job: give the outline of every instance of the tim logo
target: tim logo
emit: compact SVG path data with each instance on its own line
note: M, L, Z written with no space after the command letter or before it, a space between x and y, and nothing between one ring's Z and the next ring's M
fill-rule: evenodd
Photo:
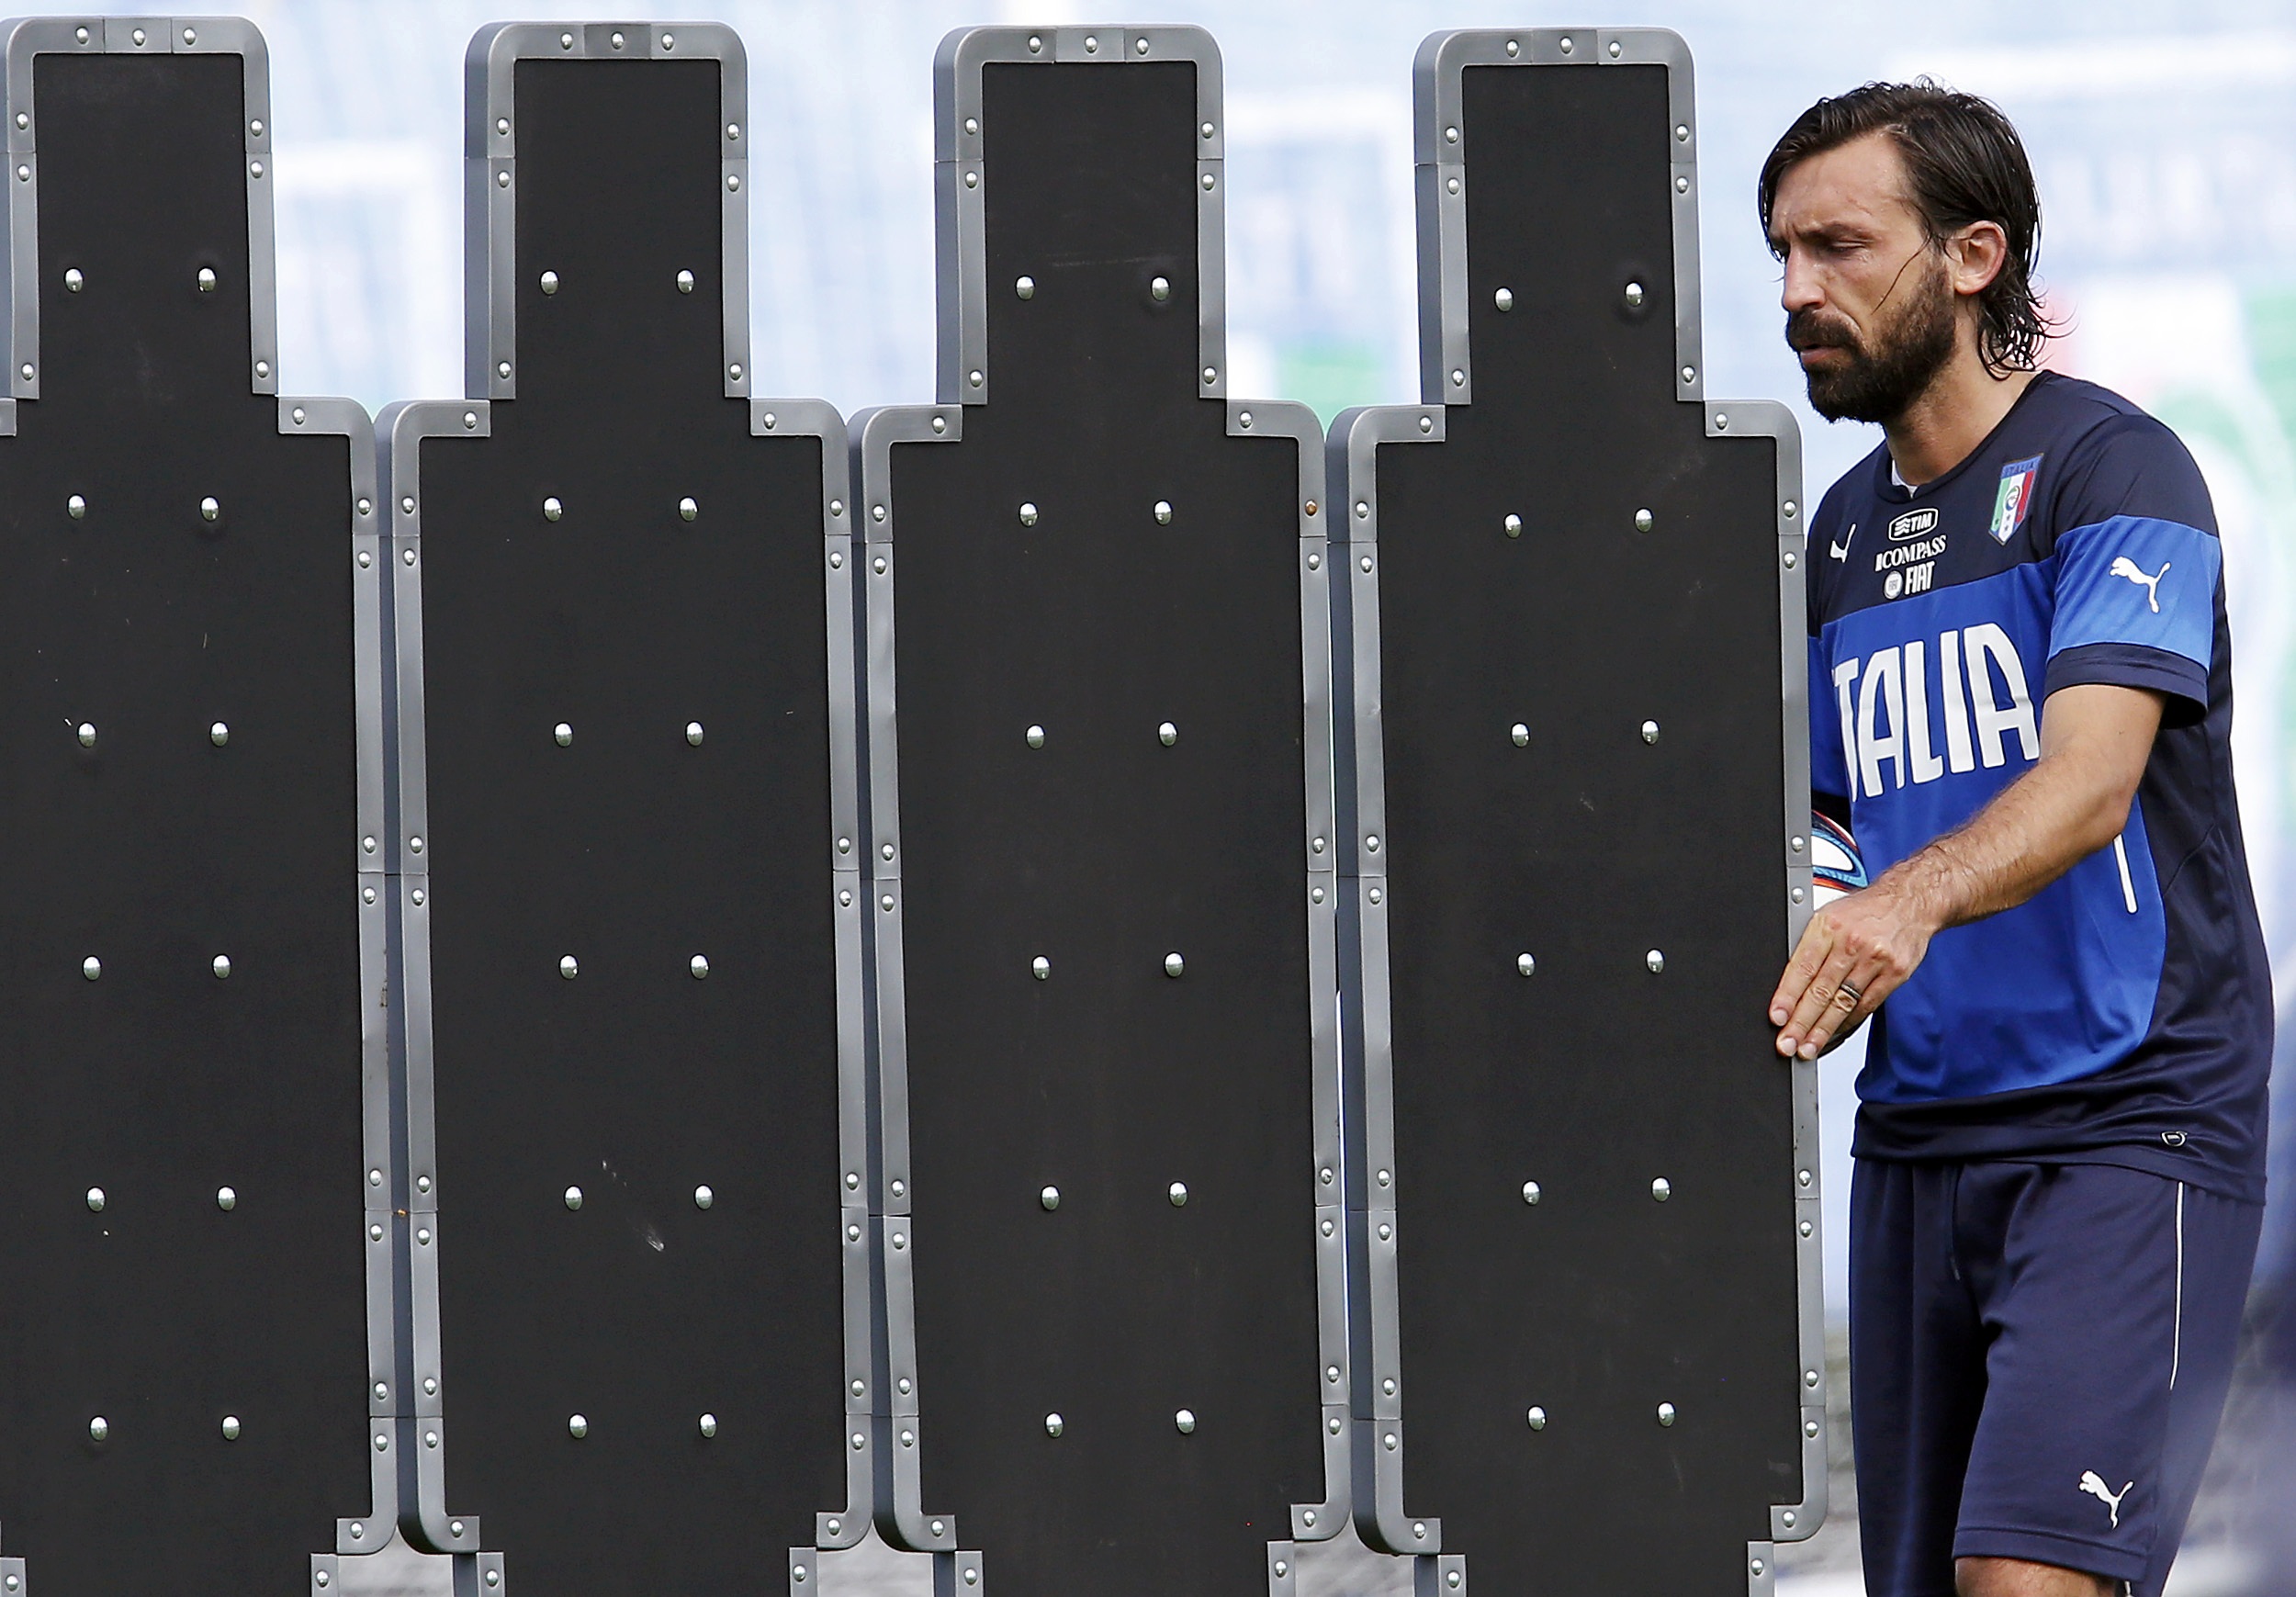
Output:
M2043 457L2037 456L2008 464L2003 467L1992 519L1988 530L1998 542L2005 545L2023 524L2030 512L2034 496L2038 472Z
M1896 518L1887 525L1887 537L1893 541L1901 541L1928 534L1937 526L1940 517L1938 510L1932 507L1911 511Z

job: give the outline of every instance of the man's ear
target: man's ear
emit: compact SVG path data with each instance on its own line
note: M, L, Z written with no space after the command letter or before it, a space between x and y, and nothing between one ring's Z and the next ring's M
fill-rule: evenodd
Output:
M1954 292L1964 297L1978 295L1998 276L2006 263L2008 244L2004 230L1995 221L1981 220L1961 229L1944 242L1944 251Z

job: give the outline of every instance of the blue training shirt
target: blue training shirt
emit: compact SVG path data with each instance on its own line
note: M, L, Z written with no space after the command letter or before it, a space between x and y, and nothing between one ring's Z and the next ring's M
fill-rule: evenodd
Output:
M2166 714L2123 831L2023 905L1936 936L1921 966L1874 1018L1853 1152L1867 1158L2033 1159L2129 1164L2247 1200L2261 1200L2272 1018L2269 974L2246 864L2230 757L2231 672L2220 545L2206 486L2190 456L2168 428L2098 385L2042 373L1989 437L1954 470L1914 490L1896 484L1885 444L1833 486L1809 528L1811 762L1819 808L1844 811L1873 877L1966 821L2039 759L2042 705L2059 688L2096 682L2151 689L2167 695Z

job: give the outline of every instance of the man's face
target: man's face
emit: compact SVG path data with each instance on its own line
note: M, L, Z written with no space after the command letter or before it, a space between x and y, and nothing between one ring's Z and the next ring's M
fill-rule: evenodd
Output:
M1945 262L1929 242L1908 199L1901 160L1888 135L1878 132L1799 162L1784 174L1773 208L1770 242L1784 264L1783 307L1787 313L1786 338L1800 358L1813 408L1829 419L1884 422L1896 419L1924 392L1953 354L1956 340L1956 298Z

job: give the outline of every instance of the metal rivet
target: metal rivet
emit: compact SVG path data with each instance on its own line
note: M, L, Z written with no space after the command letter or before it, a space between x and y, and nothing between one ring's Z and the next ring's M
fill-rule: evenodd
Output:
M1048 1185L1041 1189L1039 1196L1041 1207L1048 1212L1057 1210L1061 1202L1061 1194L1057 1187Z
M1524 527L1523 518L1517 513L1509 512L1503 519L1503 526L1505 534L1509 538L1519 538Z
M666 51L674 50L674 34L665 31L660 36L662 48Z
M1342 1422L1336 1418L1333 1418L1328 1423L1328 1428L1332 1434L1340 1434L1342 1428Z
M1379 851L1380 840L1377 835L1367 835L1365 840L1365 846L1367 852L1375 854Z
M1160 276L1153 277L1150 286L1150 292L1152 298L1159 302L1168 301L1171 295L1171 285L1167 277Z
M972 171L966 171L963 180L965 186L969 189L977 187L979 184L979 175L977 172Z
M1662 1426L1671 1426L1675 1423L1676 1411L1674 1405L1670 1402L1661 1402L1657 1409L1657 1421Z
M1177 735L1176 726L1172 723L1167 721L1160 724L1158 729L1158 737L1163 745L1169 747L1176 744Z
M214 975L219 979L228 978L231 973L231 963L228 956L218 954L210 963Z
M964 132L968 135L977 135L979 131L979 123L976 118L967 117L962 123Z
M412 495L406 495L401 498L400 508L403 513L410 515L414 513L416 507L416 501Z
M559 747L569 747L573 738L573 731L569 724L561 722L555 725L553 734L555 741Z
M410 851L416 854L421 854L423 849L423 840L420 836L410 837L409 842Z
M1790 897L1793 903L1798 904L1804 901L1806 895L1804 888L1797 886L1791 890Z
M1253 424L1253 416L1251 411L1247 410L1240 412L1238 418L1238 423L1241 429L1249 430Z
M292 409L291 413L291 418L294 423L298 426L303 425L307 418L305 409L299 406Z
M1685 383L1689 383L1694 380L1695 375L1695 367L1688 366L1681 367L1681 378Z
M908 1395L912 1389L912 1383L909 1378L904 1376L896 1383L897 1390L903 1395Z
M743 373L743 366L738 362L728 365L728 373L731 379L737 381L741 379Z
M236 1416L227 1415L222 1420L220 1429L223 1438L228 1441L235 1441L240 1437L242 1427L240 1420Z
M1287 1573L1289 1566L1286 1561L1279 1559L1273 1564L1274 1573L1280 1578ZM1307 1517L1311 1522L1312 1516L1311 1512Z
M1813 1179L1813 1173L1807 1169L1798 1170L1796 1176L1797 1184L1806 1188L1812 1185Z
M384 1234L384 1228L379 1224L379 1223L370 1225L368 1232L370 1241L380 1242Z
M1728 417L1727 412L1716 411L1713 418L1713 425L1717 432L1726 431L1728 425Z
M706 1412L699 1417L698 1427L701 1435L705 1438L712 1438L717 1434L718 1423L715 1414Z
M881 896L880 900L881 909L889 914L895 908L895 900L890 894Z
M1458 195L1461 189L1461 183L1459 178L1454 176L1446 180L1446 191L1453 195Z
M1202 189L1209 192L1216 187L1216 174L1208 172L1203 174L1200 181Z
M64 283L69 292L79 293L84 286L84 276L78 268L67 269L64 277Z
M1043 1423L1044 1429L1048 1436L1058 1438L1064 1432L1064 1421L1057 1411L1046 1414Z
M708 962L705 957L700 954L694 954L689 961L689 972L695 980L706 979L710 969Z
M1424 1538L1426 1533L1426 1528L1424 1523L1415 1523L1412 1527L1412 1534L1415 1538Z
M845 1176L845 1185L848 1190L858 1190L860 1184L860 1175L858 1172L848 1172Z
M498 118L496 128L498 134L507 136L510 131L510 122L508 118Z
M1622 47L1620 41L1613 40L1607 45L1607 53L1614 59L1619 58L1622 52Z
M1183 1434L1192 1434L1196 1428L1196 1418L1191 1411L1187 1409L1179 1409L1175 1415L1176 1428Z
M498 363L496 369L498 377L508 379L512 374L511 363L507 361Z
M1202 381L1208 385L1214 383L1217 378L1217 368L1212 366L1205 366L1202 371Z
M1032 298L1037 286L1032 277L1024 275L1016 279L1015 291L1018 298L1024 300Z
M213 292L218 284L217 275L211 267L202 266L197 272L196 279L198 291L202 293Z
M426 890L418 887L412 891L411 896L412 904L419 908L426 903ZM419 1184L425 1191L428 1187L428 1178L424 1177Z
M1655 720L1646 720L1640 725L1640 734L1644 743L1654 745L1660 738L1660 725Z
M1673 131L1679 142L1687 142L1690 137L1691 129L1687 124L1678 124Z
M88 1430L92 1440L100 1443L107 1438L109 1429L107 1420L100 1415L90 1420Z
M101 1187L90 1187L85 1194L85 1203L91 1212L104 1212L107 1200L107 1196Z
M1807 1220L1802 1220L1797 1227L1798 1232L1805 1240L1810 1237L1815 1233L1814 1224Z
M1663 973L1665 961L1662 951L1657 949L1650 949L1646 953L1646 967L1652 974Z
M214 497L205 497L199 502L198 511L203 520L211 523L219 520L220 509L219 503Z
M1789 521L1795 519L1797 514L1797 503L1792 500L1786 500L1782 506L1782 512L1784 518Z
M1308 555L1307 561L1308 566L1311 570L1321 569L1321 556L1317 553L1311 552Z
M1025 526L1032 526L1036 524L1039 517L1038 508L1033 502L1024 501L1019 505L1018 512L1019 523Z
M379 1187L382 1184L384 1173L378 1168L369 1170L369 1183L371 1187Z
M91 982L99 979L101 973L101 961L93 955L84 959L82 969L84 978Z
M1320 904L1323 902L1325 895L1324 890L1321 885L1311 888L1311 898L1313 903Z
M1397 1389L1397 1383L1391 1377L1383 1380L1382 1389L1384 1395L1393 1396Z
M1654 1178L1650 1185L1650 1193L1654 1200L1660 1202L1666 1202L1671 1196L1671 1189L1670 1181L1664 1177Z
M561 958L558 963L558 969L562 978L569 981L575 979L579 971L579 965L576 957L569 954Z
M1526 725L1522 723L1514 723L1510 729L1510 736L1513 742L1516 747L1526 747L1529 740L1529 730Z
M1144 56L1149 53L1150 46L1150 41L1144 35L1136 39L1135 43L1135 51L1137 54Z
M832 569L841 569L844 560L842 553L832 551L829 557L829 565Z
M564 1206L569 1210L578 1210L583 1206L584 1195L580 1186L570 1186L565 1189L563 1196Z
M1392 1225L1383 1223L1378 1227L1379 1241L1385 1242L1392 1239Z
M1820 1378L1818 1370L1809 1369L1805 1372L1805 1383L1806 1387L1814 1389L1819 1384Z
M1169 501L1156 500L1152 509L1153 517L1158 524L1169 524L1173 518L1173 509Z
M1185 1207L1188 1200L1188 1190L1184 1183L1173 1182L1167 1189L1168 1200L1174 1208Z
M424 1445L427 1448L434 1450L440 1445L440 1439L438 1432L434 1430L426 1430L423 1436Z
M1393 1451L1399 1447L1399 1436L1393 1433L1388 1433L1382 1436L1382 1444L1386 1450Z
M1182 957L1177 951L1166 954L1164 962L1165 973L1168 977L1176 979L1184 973L1185 964Z
M876 575L884 575L889 568L889 563L884 557L879 555L872 562L872 569Z
M211 743L218 748L228 746L230 735L228 725L220 720L211 724L209 734Z
M1678 193L1687 194L1690 185L1688 176L1678 176L1675 181L1675 186Z
M679 500L678 510L681 518L688 522L692 522L697 519L699 512L697 501L689 496Z
M850 1225L847 1229L847 1238L849 1242L859 1240L861 1234L861 1229L857 1225Z
M1434 422L1432 414L1423 414L1419 420L1419 430L1424 434L1431 434Z
M1806 1437L1814 1438L1818 1434L1819 1429L1818 1422L1814 1421L1805 1422L1804 1430Z
M1466 375L1463 369L1455 368L1450 375L1452 385L1456 388L1463 387L1466 380Z
M684 737L690 746L699 747L704 742L704 729L702 724L697 721L689 721L684 729Z
M568 1423L568 1430L570 1436L578 1440L587 1436L589 1429L589 1423L585 1416L578 1412L570 1416Z
M1784 553L1783 558L1785 568L1790 570L1795 568L1797 562L1797 557L1795 552L1789 551Z
M92 723L81 723L77 729L77 739L83 747L93 748L96 740L96 730Z
M1367 898L1370 904L1376 905L1383 903L1383 889L1377 887L1373 887L1368 890Z
M555 295L558 288L560 280L558 275L553 270L546 270L540 275L540 288L545 295Z
M612 47L616 50L623 49L625 42L625 36L621 31L617 30L611 34L610 40Z
M1043 747L1045 739L1044 730L1041 725L1032 725L1026 729L1025 741L1030 748L1040 748Z
M1097 53L1097 40L1096 36L1087 35L1085 40L1085 47L1087 53Z
M510 172L506 169L498 172L496 178L498 187L506 189L510 186L511 176Z
M1322 1235L1329 1237L1335 1234L1335 1222L1327 1219L1321 1222L1321 1231Z
M1535 1206L1540 1201L1542 1195L1542 1188L1536 1181L1525 1182L1522 1190L1523 1198L1526 1205Z
M964 1583L969 1586L978 1585L980 1572L977 1568L968 1567L963 1573Z
M1532 954L1525 952L1518 955L1516 967L1520 975L1526 978L1536 974L1536 961Z
M371 905L377 901L377 890L372 885L363 889L362 896L364 902Z

